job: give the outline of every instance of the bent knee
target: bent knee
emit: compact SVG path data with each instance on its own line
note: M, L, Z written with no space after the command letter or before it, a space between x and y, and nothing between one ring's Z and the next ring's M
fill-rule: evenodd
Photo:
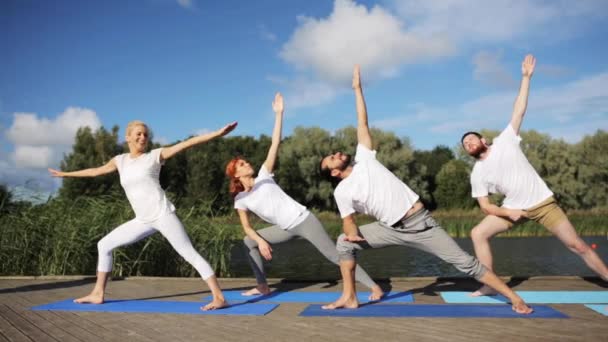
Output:
M478 225L471 230L470 236L473 241L485 240L489 239L490 236L486 233L482 226Z
M98 253L101 255L111 253L111 252L113 249L113 248L107 239L103 238L104 239L99 240L97 244Z

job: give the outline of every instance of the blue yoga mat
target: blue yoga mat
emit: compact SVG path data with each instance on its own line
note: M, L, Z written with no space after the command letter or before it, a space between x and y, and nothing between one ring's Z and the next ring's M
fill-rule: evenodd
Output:
M309 317L314 316L353 317L428 317L451 318L569 318L568 316L548 306L533 306L534 312L528 315L522 315L512 311L511 306L485 305L464 305L442 304L432 304L428 305L420 304L394 305L377 304L361 306L357 309L347 309L323 310L320 305L315 304L307 307L300 315Z
M587 304L585 306L599 313L605 315L603 316L608 316L608 304Z
M274 291L267 295L245 296L241 295L241 291L222 291L227 301L246 301L253 302L264 301L280 303L328 303L336 301L340 297L341 293L337 292L300 292ZM414 302L413 295L409 292L388 292L381 300L373 302L398 303L409 303ZM370 292L357 292L360 303L367 303ZM210 300L211 296L203 298L203 300Z
M217 310L203 311L199 308L207 303L199 302L171 301L126 300L109 300L102 304L80 304L74 303L72 299L37 306L30 308L33 310L58 311L82 311L105 312L142 313L159 313L182 314L213 315L264 315L270 312L278 306L278 304L253 304L247 303L233 304L229 307Z
M583 304L608 303L608 291L515 291L525 302L535 304ZM446 303L461 303L488 304L507 303L508 299L501 295L489 296L471 297L469 292L441 292L440 294Z

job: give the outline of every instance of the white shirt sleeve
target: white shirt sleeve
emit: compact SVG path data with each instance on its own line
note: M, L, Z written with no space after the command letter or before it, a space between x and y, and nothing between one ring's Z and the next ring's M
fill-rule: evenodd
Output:
M352 199L350 199L341 192L337 191L334 191L334 197L340 213L342 219L356 212L354 208L352 203Z
M488 196L489 192L488 186L484 183L482 178L477 174L473 172L470 177L470 181L472 190L472 197L475 198Z
M246 204L244 200L241 195L242 194L237 194L237 195L235 198L234 208L247 211L248 209Z
M377 151L368 149L367 147L361 144L358 144L356 149L355 160L355 161L374 160L376 159L376 152Z
M122 168L123 154L122 154L114 157L114 160L117 167L117 169L119 173L122 172Z
M158 148L151 151L150 152L150 153L155 164L165 165L164 164L164 159L161 163L160 157L162 149L163 148Z
M511 125L510 122L507 127L499 134L499 136L494 139L495 141L508 142L514 144L518 144L521 142L522 138L518 135L516 134L514 129Z
M266 168L264 164L263 164L260 169L256 178L256 182L260 180L271 178L275 177L274 176L274 174L269 172Z

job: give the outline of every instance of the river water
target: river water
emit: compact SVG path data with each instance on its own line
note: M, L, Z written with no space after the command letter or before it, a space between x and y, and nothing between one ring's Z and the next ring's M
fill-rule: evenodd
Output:
M594 274L578 256L571 252L555 237L528 237L524 238L496 238L491 241L494 258L494 269L498 275L509 276L593 276ZM396 246L387 248L365 250L359 254L358 261L373 278L439 276L464 276L457 269L432 255L412 248ZM340 279L339 269L327 260L306 240L298 239L273 246L273 260L265 264L267 276L273 278L283 278L299 280ZM245 250L241 243L232 250L231 267L230 271L232 277L252 277L253 275L246 257ZM608 237L604 236L582 238L589 244L597 244L595 250L603 261L608 263ZM473 254L473 246L469 237L455 240L466 251Z

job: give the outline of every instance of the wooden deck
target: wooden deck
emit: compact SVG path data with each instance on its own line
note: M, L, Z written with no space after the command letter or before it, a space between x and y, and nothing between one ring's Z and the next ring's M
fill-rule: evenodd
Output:
M282 304L266 316L204 316L192 315L30 311L29 307L86 294L92 287L94 279L81 277L43 278L0 278L0 340L17 341L256 341L393 341L401 340L434 341L606 341L608 334L608 318L581 305L567 304L551 306L568 315L570 319L416 318L349 318L303 317L297 316L308 304ZM109 282L107 298L197 301L208 292L201 279L151 278L131 278ZM443 303L438 291L475 289L475 283L467 279L401 278L384 281L383 285L398 290L413 290L417 303ZM608 290L604 284L592 279L588 280L571 277L544 277L509 281L516 290ZM302 283L272 280L273 287L301 291L340 291L341 284L324 282ZM251 279L221 279L223 289L246 289L255 282Z

